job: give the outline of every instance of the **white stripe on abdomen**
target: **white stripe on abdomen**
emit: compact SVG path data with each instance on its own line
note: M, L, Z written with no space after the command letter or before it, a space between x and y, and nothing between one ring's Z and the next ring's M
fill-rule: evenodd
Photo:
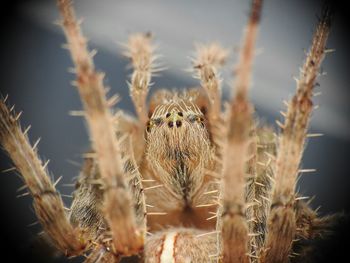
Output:
M167 233L164 240L162 254L161 252L160 259L160 263L175 263L174 252L174 245L176 237L179 234L176 232L169 232L171 233Z

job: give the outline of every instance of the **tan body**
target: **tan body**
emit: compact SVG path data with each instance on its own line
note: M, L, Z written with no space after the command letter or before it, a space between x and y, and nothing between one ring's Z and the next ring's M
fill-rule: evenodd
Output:
M130 60L133 70L129 85L131 96L138 118L131 117L121 112L112 113L112 107L118 100L117 95L107 99L102 73L97 72L69 0L58 0L63 26L77 74L76 85L83 103L85 117L90 131L92 151L86 154L82 170L77 181L72 205L67 214L60 196L46 169L47 163L43 164L36 151L36 145L31 146L27 137L27 129L22 131L18 120L21 115L16 115L5 105L6 99L0 102L0 142L11 158L26 184L27 189L34 199L34 208L40 222L56 247L67 256L87 255L84 263L115 263L136 255L137 262L161 263L214 262L237 263L289 263L294 249L300 245L305 256L308 248L298 241L317 238L327 231L331 217L320 218L294 190L307 134L307 128L312 108L312 96L316 79L325 51L325 47L330 25L330 10L325 10L315 33L310 51L302 68L296 94L288 105L284 124L280 124L282 131L276 138L271 129L258 126L253 116L254 110L248 98L255 43L262 5L262 0L253 0L251 12L242 43L232 98L225 105L221 100L221 82L219 71L226 59L228 52L217 44L199 46L193 64L193 70L196 78L200 79L200 88L189 90L183 93L164 91L154 94L148 106L147 100L152 74L158 71L150 34L135 34L130 37L125 54ZM302 256L295 262L303 262Z

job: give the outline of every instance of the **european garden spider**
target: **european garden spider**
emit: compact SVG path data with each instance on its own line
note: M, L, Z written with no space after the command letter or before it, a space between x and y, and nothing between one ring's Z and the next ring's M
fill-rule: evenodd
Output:
M0 102L0 142L13 161L18 172L23 176L29 193L33 196L35 212L44 229L56 247L68 256L86 255L85 262L119 262L132 255L139 262L289 262L292 255L295 262L301 262L305 255L300 240L315 239L327 230L332 217L320 218L296 192L295 188L306 137L315 135L306 133L312 107L313 90L322 60L327 51L325 47L330 25L330 11L325 8L314 35L312 44L297 81L297 92L288 104L284 123L279 123L282 133L276 137L270 128L259 126L253 117L253 108L248 99L248 92L255 45L262 4L262 0L253 0L249 19L244 36L236 71L233 96L228 104L221 101L221 82L219 71L225 62L228 52L217 44L197 47L196 56L193 61L193 71L201 86L182 92L161 90L155 93L147 106L146 99L153 74L159 71L151 34L135 34L129 37L125 54L131 61L133 72L129 85L131 97L137 114L137 119L118 110L114 112L111 107L119 100L117 96L106 98L107 91L103 83L103 74L96 71L89 51L69 0L58 0L58 6L62 16L62 22L77 75L76 84L84 107L82 114L87 120L92 142L92 150L85 155L85 160L77 182L72 205L67 214L60 196L47 173L46 165L38 157L35 144L31 147L26 134L29 129L21 130L18 120L20 116L5 105L7 97Z

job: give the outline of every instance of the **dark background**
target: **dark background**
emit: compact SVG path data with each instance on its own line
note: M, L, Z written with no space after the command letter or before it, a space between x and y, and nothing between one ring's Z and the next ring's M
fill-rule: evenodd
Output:
M75 77L66 70L72 65L68 53L60 47L65 41L62 31L52 23L59 18L53 1L3 1L0 5L1 24L0 57L1 95L9 94L9 102L16 105L17 111L24 111L21 120L23 126L33 125L29 135L33 143L40 136L39 153L45 159L50 159L49 169L55 177L64 176L58 187L61 193L70 194L73 189L62 185L71 183L80 168L71 162L79 163L81 154L89 148L89 141L82 118L68 116L69 110L79 110L81 106L76 90L68 83ZM155 79L155 88L182 88L197 84L184 69L191 67L189 60L194 42L218 41L232 50L231 65L236 61L235 47L239 45L242 31L249 9L247 1L191 1L114 1L88 1L76 0L77 15L84 17L83 30L90 41L90 47L99 49L95 60L97 68L107 73L106 84L122 96L122 102L117 106L132 112L126 81L130 72L126 69L127 63L120 55L120 49L115 42L125 42L129 33L139 31L152 31L156 37L160 52L164 56L161 60L168 69ZM315 100L321 105L314 115L311 129L316 132L326 133L323 137L309 140L303 160L303 168L316 168L318 172L304 175L299 182L299 191L308 196L315 196L313 207L321 206L320 213L349 212L349 177L350 131L348 75L349 63L349 43L346 17L342 11L344 7L336 5L336 15L328 46L337 49L335 53L328 56L322 66L328 74L320 78L322 95ZM274 119L281 119L277 112L283 108L281 100L290 98L296 87L291 75L297 75L304 56L303 50L308 48L321 6L321 1L285 1L269 0L264 7L258 46L263 48L263 52L257 57L251 94L259 116L267 123L274 125ZM27 261L44 262L67 262L62 258L52 259L44 247L38 245L36 234L41 231L40 225L27 226L36 221L30 197L16 198L16 190L23 184L20 178L12 173L0 174L0 204L1 212L0 249L4 258L8 257L7 262ZM348 221L344 220L336 230L335 234L330 240L321 242L317 262L333 260L347 254L344 239L348 233ZM228 97L231 67L223 70L224 84L224 98ZM0 156L0 171L10 167L9 159L1 151ZM68 207L71 200L63 197Z

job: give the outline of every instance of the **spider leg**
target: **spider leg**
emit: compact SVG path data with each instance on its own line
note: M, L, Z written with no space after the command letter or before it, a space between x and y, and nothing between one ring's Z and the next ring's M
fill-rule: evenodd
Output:
M85 260L84 263L114 263L119 262L120 259L118 257L111 253L107 251L106 247L105 247L101 245L94 248L94 249Z
M84 155L84 163L76 183L76 189L73 195L73 201L70 210L70 220L73 225L85 230L85 234L88 236L89 240L94 240L93 245L97 245L93 249L94 255L89 255L88 260L97 260L99 255L97 251L105 255L98 260L105 260L110 257L113 262L119 262L118 257L114 257L111 253L106 254L101 252L110 251L111 243L110 233L103 216L103 183L101 183L101 175L98 169L98 165L92 151ZM123 156L122 160L126 179L132 192L133 202L136 214L136 219L137 225L145 225L146 214L141 177L136 168L136 164L132 152L131 138L124 136L125 130L128 131L130 127L124 124L117 133L117 137L124 137L120 144ZM119 121L123 121L123 115L118 117ZM100 250L96 249L100 246Z
M135 213L132 194L130 188L125 179L120 146L120 142L115 133L115 129L112 115L110 111L110 105L105 96L105 89L103 85L103 74L99 73L95 70L91 56L87 48L86 41L82 34L73 9L69 0L58 0L58 6L63 19L62 23L68 42L68 46L76 69L77 79L77 86L85 111L85 115L90 131L93 147L101 176L103 190L103 206L102 211L111 233L113 241L112 249L116 254L126 256L137 254L141 252L143 248L146 230L145 224L138 226Z
M223 151L222 137L223 121L221 113L222 104L221 99L221 83L222 81L220 77L219 70L225 63L229 52L216 43L205 46L201 45L196 45L196 55L193 61L193 66L195 74L194 77L200 80L202 88L205 90L207 97L208 104L203 108L209 108L205 115L208 121L207 125L211 138L216 150L216 154L219 159L222 158ZM221 173L222 167L218 162L213 171L214 172Z
M25 131L23 132L18 121L20 115L14 116L12 111L7 108L4 101L0 101L0 143L9 155L25 182L29 192L34 198L33 204L35 212L46 233L50 236L56 246L65 254L71 256L81 254L85 249L87 245L87 241L81 229L72 227L66 215L65 208L60 195L56 190L55 185L50 179L46 167L47 163L43 164L37 154L36 145L31 146Z
M228 55L228 51L219 45L220 44L215 43L206 46L200 45L196 45L196 56L193 61L193 65L195 73L194 77L200 79L202 86L206 92L209 98L209 102L210 106L208 114L209 122L214 123L219 119L221 112L221 81L218 69L225 64Z
M221 234L221 239L223 262L249 262L248 235L248 226L246 220L245 185L246 181L245 177L249 143L251 138L250 133L253 122L252 118L253 108L248 99L248 89L250 85L250 78L252 65L254 54L254 49L261 9L262 1L258 0L254 0L252 4L252 9L246 30L243 45L240 54L240 58L237 71L235 87L235 93L229 106L229 114L227 140L227 146L224 152L224 164L222 192L221 200L222 208L220 208L217 227Z
M125 56L130 59L133 70L129 84L130 95L134 104L136 112L140 121L143 125L148 121L148 115L146 101L149 89L151 85L151 78L153 74L161 70L155 66L155 62L158 57L153 54L155 47L151 44L152 36L148 33L144 34L140 33L136 33L129 37L127 45L127 49L124 53Z
M306 133L313 107L312 99L315 83L325 52L325 47L330 27L331 14L329 9L325 9L314 35L311 47L301 70L299 79L297 82L297 92L289 103L284 124L281 125L282 133L279 137L279 145L276 162L275 171L275 184L273 188L271 209L268 220L268 228L265 251L262 256L262 262L288 262L291 248L297 229L297 221L295 208L296 200L295 186L299 172L300 163L305 145Z
M249 146L249 158L246 169L247 173L246 190L245 188L246 196L245 200L247 205L246 215L250 234L248 247L250 252L251 262L258 262L259 255L264 247L264 243L266 232L266 219L271 206L270 198L270 194L273 181L273 165L275 160L276 150L276 139L272 129L267 127L260 127L255 124L251 133L251 142Z
M83 229L85 229L91 240L96 240L107 228L105 221L101 212L103 205L103 189L101 189L99 180L101 179L95 159L91 157L85 157L85 159L79 176L75 184L76 188L73 194L73 200L70 209L70 220L73 225L78 226Z

